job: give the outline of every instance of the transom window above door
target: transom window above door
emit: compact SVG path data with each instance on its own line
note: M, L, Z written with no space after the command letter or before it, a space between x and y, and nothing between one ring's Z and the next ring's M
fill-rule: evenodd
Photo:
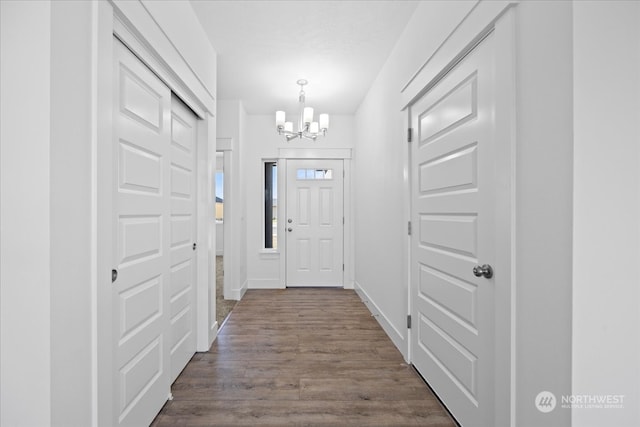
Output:
M333 180L333 169L297 169L296 178L298 180Z

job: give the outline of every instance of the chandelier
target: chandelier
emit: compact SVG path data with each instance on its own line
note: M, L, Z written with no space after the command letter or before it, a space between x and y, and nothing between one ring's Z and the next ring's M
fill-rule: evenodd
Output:
M293 132L293 123L290 121L286 121L286 116L284 111L276 111L276 127L279 134L285 136L287 141L297 138L302 138L314 140L320 135L325 136L328 129L329 122L329 118L328 114L320 114L317 122L313 122L313 108L309 107L305 107L305 97L304 86L308 83L306 79L301 79L296 82L300 87L299 98L300 110L300 114L297 131Z

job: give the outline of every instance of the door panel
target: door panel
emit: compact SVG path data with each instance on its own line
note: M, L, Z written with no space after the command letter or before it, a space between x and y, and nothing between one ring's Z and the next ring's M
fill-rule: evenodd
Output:
M171 250L170 333L170 382L174 381L194 354L196 347L195 282L196 272L196 252L192 246L195 241L196 231L196 177L195 173L196 161L196 116L177 98L173 96L171 112L171 146L170 150L171 166L170 196L171 202Z
M166 401L169 391L169 379L167 357L168 303L166 289L169 279L168 269L169 201L166 191L169 180L170 109L171 94L168 88L125 47L117 39L114 43L115 50L114 95L116 100L114 115L114 143L115 175L113 194L114 218L114 265L119 274L113 285L114 308L113 321L115 361L114 382L116 421L119 426L133 426L148 425Z
M287 231L286 261L287 267L287 286L343 286L343 160L287 160Z
M495 253L494 219L495 213L494 176L495 170L493 141L495 100L493 37L491 34L411 108L411 124L419 135L411 150L412 190L412 221L417 227L411 239L412 312L416 320L412 333L412 353L413 363L462 426L493 425L493 367L494 325L493 318L494 280L475 276L472 268L478 264L493 264Z

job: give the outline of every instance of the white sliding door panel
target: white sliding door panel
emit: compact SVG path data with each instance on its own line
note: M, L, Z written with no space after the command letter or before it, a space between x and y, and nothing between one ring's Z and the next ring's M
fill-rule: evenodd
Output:
M121 43L115 39L114 102L114 145L115 175L113 192L114 226L114 267L119 274L113 285L114 392L114 409L118 426L134 426L149 425L167 399L169 391L168 352L168 307L167 289L170 285L169 259L170 215L169 182L170 177L171 105L171 91Z
M170 150L171 168L170 186L171 214L170 258L171 262L171 285L169 289L170 309L170 381L173 382L194 354L196 347L196 306L195 301L196 253L194 245L196 233L196 125L197 117L175 96L172 100L171 125L171 146Z
M411 107L411 125L418 135L411 148L412 193L411 197L413 232L411 237L412 317L412 362L459 422L465 426L494 425L494 344L495 340L494 309L494 279L490 277L475 277L474 266L495 263L495 158L494 148L495 112L494 49L493 35L489 35L437 84Z
M343 286L343 230L344 226L343 219L343 160L308 160L287 160L287 184L286 207L287 212L286 235L286 278L287 286Z

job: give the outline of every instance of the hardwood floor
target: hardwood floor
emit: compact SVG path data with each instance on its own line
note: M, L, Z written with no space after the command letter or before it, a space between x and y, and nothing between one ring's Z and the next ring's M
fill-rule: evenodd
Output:
M224 299L224 267L223 256L216 256L216 319L220 327L224 320L236 305L237 301Z
M209 352L196 354L171 388L174 399L166 404L152 425L156 427L165 426L385 426L456 426L453 421L411 366L407 365L400 354L354 291L338 289L319 289L250 290L236 306Z

